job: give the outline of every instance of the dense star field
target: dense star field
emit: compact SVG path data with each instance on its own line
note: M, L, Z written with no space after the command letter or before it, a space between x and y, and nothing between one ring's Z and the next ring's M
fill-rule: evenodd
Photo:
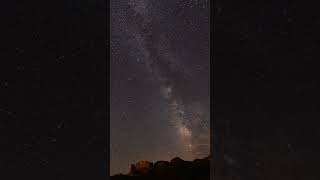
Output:
M210 71L209 46L210 38L209 25L209 0L164 0L160 1L150 0L110 0L110 13L110 50L111 56L110 69L111 73L110 82L110 91L111 133L110 137L111 145L111 175L121 172L127 173L129 165L140 160L156 161L161 160L169 160L177 156L187 160L192 160L196 158L202 158L209 155L210 139L209 134L210 130L209 111L210 106L209 75Z

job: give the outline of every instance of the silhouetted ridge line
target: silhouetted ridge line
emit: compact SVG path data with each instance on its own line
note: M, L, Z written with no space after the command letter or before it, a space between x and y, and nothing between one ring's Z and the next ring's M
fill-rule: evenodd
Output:
M210 180L210 156L207 157L202 159L196 159L193 161L185 161L178 157L174 158L169 161L158 161L154 163L147 161L139 161L138 163L130 165L130 171L127 175L122 174L111 176L111 180L115 180L136 179L138 180L143 179L153 180L154 179L158 180L162 179L169 180Z

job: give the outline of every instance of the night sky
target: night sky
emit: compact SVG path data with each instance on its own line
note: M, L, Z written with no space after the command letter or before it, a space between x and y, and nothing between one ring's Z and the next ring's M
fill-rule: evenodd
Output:
M108 172L108 135L109 129L107 125L108 99L108 89L107 32L106 2L97 0L79 1L62 0L47 2L37 1L19 1L2 1L0 7L1 28L0 33L0 147L0 179L43 179L51 180L64 179L106 179Z
M156 161L161 160L169 160L177 156L187 160L192 160L196 158L202 158L209 155L210 145L210 115L210 34L209 23L210 19L209 0L164 0L160 1L152 0L111 0L110 45L111 58L110 67L111 72L110 81L110 93L111 133L110 138L111 154L110 158L111 174L128 172L130 163L134 163L140 160Z
M296 1L228 1L218 0L214 2L213 35L213 65L212 69L213 77L213 119L215 139L213 144L216 158L215 164L217 179L246 179L319 179L319 173L317 169L320 160L319 153L319 134L320 91L319 68L317 64L319 60L319 12L315 4Z
M214 167L217 179L267 179L319 179L318 166L320 160L319 151L320 86L319 73L319 9L317 5L300 1L237 1L221 0L211 1L213 18L209 18L209 1L200 0L110 0L110 25L108 14L107 1L97 0L15 1L5 0L1 2L0 57L0 179L44 179L48 180L65 179L107 179L109 169L112 174L129 171L129 164L142 160L154 161L171 159L176 156L189 160L209 155L209 139L213 144ZM209 19L211 23L212 36L209 33ZM209 138L209 132L214 134L214 138ZM209 97L214 99L210 104ZM110 44L108 39L110 29Z

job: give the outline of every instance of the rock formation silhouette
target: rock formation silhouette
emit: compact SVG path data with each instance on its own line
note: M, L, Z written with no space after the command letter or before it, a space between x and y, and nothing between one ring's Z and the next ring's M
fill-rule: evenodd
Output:
M210 180L210 156L202 159L197 159L193 161L185 161L178 157L175 158L170 161L158 161L154 163L146 161L139 161L138 163L130 165L130 171L127 175L122 174L111 176L111 180L146 180L144 179L153 180L164 180L162 179L169 180Z

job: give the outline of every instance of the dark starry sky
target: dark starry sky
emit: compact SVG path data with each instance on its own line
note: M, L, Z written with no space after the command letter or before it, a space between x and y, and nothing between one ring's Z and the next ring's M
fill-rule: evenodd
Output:
M108 162L107 157L107 135L108 129L106 120L108 83L106 53L106 7L104 1L72 1L68 0L47 2L35 0L27 2L19 1L2 1L0 7L1 30L0 35L0 133L0 179L106 179Z
M161 160L169 160L177 156L187 160L203 157L209 155L210 144L209 140L210 124L209 118L210 98L209 84L210 78L210 59L209 44L210 40L209 23L209 0L165 0L161 1L151 0L112 0L110 5L111 9L111 27L110 41L111 63L110 91L111 133L110 138L111 144L111 174L128 171L130 163L134 163L140 160L156 161Z
M319 14L315 4L298 1L263 1L258 2L246 1L223 1L217 0L215 4L214 13L213 53L214 65L212 69L213 75L214 99L213 103L214 109L213 116L215 139L214 145L217 159L224 159L220 161L215 161L216 172L218 176L221 168L221 176L216 179L319 179L319 174L316 168L319 161L319 119L320 99L319 92L320 86L318 65L319 53Z

